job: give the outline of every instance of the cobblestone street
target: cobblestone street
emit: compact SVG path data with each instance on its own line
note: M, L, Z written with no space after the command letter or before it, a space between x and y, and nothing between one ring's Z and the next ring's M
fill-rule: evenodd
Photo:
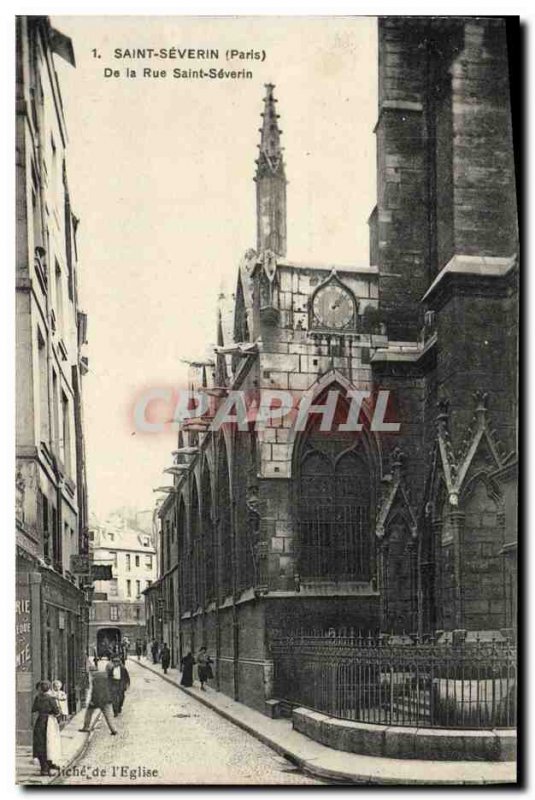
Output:
M112 738L104 721L100 720L86 752L57 783L64 785L121 784L247 784L320 785L318 781L303 774L289 762L245 732L150 672L128 660L127 665L131 678L131 687L127 693L123 712L116 720L118 735Z

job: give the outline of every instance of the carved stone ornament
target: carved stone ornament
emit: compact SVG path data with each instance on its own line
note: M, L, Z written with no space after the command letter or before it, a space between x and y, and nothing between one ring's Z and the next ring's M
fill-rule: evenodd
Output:
M267 278L271 283L274 279L276 274L277 266L277 257L275 253L271 250L267 250L262 254L263 264L263 268Z
M23 521L24 519L24 507L25 485L25 481L20 467L17 467L16 472L15 486L16 490L16 519Z

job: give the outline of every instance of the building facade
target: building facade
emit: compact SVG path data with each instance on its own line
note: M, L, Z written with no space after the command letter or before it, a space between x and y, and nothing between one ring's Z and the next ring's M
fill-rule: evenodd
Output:
M16 393L17 400L16 437L17 736L19 742L27 742L31 734L31 702L37 680L58 679L64 683L71 713L80 707L84 678L84 657L87 633L87 597L83 579L74 573L76 557L87 555L87 503L82 410L82 377L87 365L81 349L86 342L86 316L79 310L76 235L78 221L71 208L66 164L67 132L54 60L58 56L75 66L71 41L52 27L47 17L17 17L16 76Z
M287 259L286 182L273 86L266 87L257 174L257 247L246 252L239 267L231 321L221 311L215 360L196 368L192 385L211 400L208 413L183 423L172 465L173 485L160 509L160 577L150 602L168 624L165 636L175 642L176 656L205 644L215 660L217 689L262 711L273 694L273 639L293 631L351 630L440 637L461 630L464 637L513 636L516 623L517 311L518 237L505 27L501 19L379 19L379 103L377 127L377 205L370 217L370 265L343 267L297 263ZM245 426L230 411L241 398L255 399L273 390L307 398L313 410L303 428L291 412L259 427L253 415ZM336 426L321 430L330 392L337 392ZM346 429L352 401L358 392L369 392L356 413L360 431ZM381 413L382 431L374 422L381 396L387 399Z
M119 641L127 637L133 648L136 639L146 640L145 606L142 594L152 583L157 575L156 553L150 533L134 528L123 518L114 518L101 525L92 526L90 532L92 559L95 576L93 600L89 615L89 631L90 653L94 648L99 655L103 655ZM103 566L111 567L111 580L98 580L98 569Z

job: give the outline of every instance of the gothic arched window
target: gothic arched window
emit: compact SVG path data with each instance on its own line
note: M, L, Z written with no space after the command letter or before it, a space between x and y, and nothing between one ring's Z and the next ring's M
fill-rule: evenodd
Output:
M299 565L300 575L305 578L320 578L334 580L370 580L370 552L371 508L370 468L361 440L353 444L347 436L313 431L307 435L300 460L298 483Z
M237 581L239 590L253 586L255 579L255 554L254 550L256 543L255 515L251 513L251 508L257 500L258 491L257 476L256 434L252 431L242 431L236 430L234 449L235 454L234 463L234 494L236 506L236 525L235 529L237 560Z
M178 505L177 518L177 534L178 562L180 566L180 583L179 588L181 612L182 613L190 608L190 593L191 581L189 561L189 553L186 544L186 516L184 498L180 496Z
M233 582L233 563L231 517L231 503L228 460L226 447L224 439L220 437L218 450L217 487L218 496L217 500L218 514L218 537L220 557L219 563L220 571L220 584L224 595L232 592Z
M461 505L464 515L464 522L461 540L460 564L462 595L463 626L469 629L499 629L505 626L505 587L502 550L504 543L504 532L497 495L483 478L476 478L469 487Z
M190 560L192 572L192 584L193 590L192 595L193 607L195 608L204 603L204 588L203 561L202 544L200 538L200 514L199 501L196 481L194 479L193 484L191 503L191 539L190 543L191 551L191 556Z
M208 463L205 461L202 473L201 486L201 527L202 547L204 560L205 580L205 599L208 603L215 598L215 557L213 535L212 504L211 485L210 473Z
M396 633L410 633L416 630L417 593L416 580L417 559L416 544L405 521L397 517L389 525L383 548L384 567L385 617L384 621L385 631Z

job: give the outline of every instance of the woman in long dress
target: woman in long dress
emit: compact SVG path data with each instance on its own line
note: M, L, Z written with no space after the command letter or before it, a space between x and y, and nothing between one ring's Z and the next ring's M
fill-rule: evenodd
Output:
M41 767L41 775L50 775L50 770L54 769L59 771L60 767L55 763L61 759L61 744L59 727L57 719L60 715L60 710L56 700L50 693L51 687L49 681L42 681L32 707L32 711L38 714L33 731L33 757L38 759Z
M186 655L182 658L181 663L182 670L181 685L187 687L193 687L193 666L195 662L193 654L189 650Z

